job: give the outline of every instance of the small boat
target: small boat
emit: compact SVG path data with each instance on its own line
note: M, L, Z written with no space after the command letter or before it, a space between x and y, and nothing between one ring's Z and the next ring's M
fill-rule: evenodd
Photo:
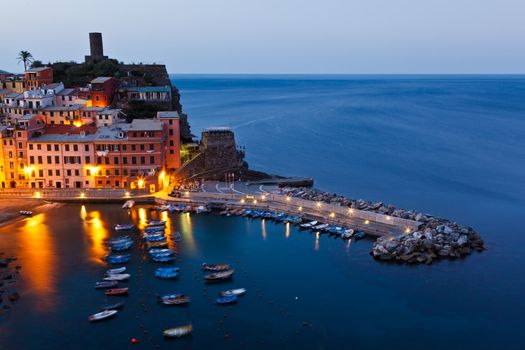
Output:
M106 257L106 259L109 263L114 264L126 263L129 262L130 258L130 254L124 254L120 255L110 255Z
M191 297L183 295L176 298L170 298L162 299L160 302L165 305L184 305L190 302L191 301Z
M236 303L238 299L238 297L234 295L230 295L232 296L228 296L219 298L216 299L216 303L222 305Z
M104 311L91 315L87 319L91 322L103 320L113 316L117 314L118 311L116 310L104 310Z
M157 254L170 255L174 255L174 252L170 249L162 248L164 249L156 248L152 248L154 249L150 249L148 253L151 254Z
M107 243L108 245L121 244L127 243L132 241L131 237L127 236L121 236L123 237L114 238L107 241Z
M95 289L104 289L117 287L118 283L117 281L101 281L95 283Z
M202 266L203 269L209 271L223 271L231 269L229 264L213 264L203 263Z
M166 279L176 278L180 269L179 267L162 267L155 270L155 277Z
M134 206L135 202L134 200L129 200L125 202L122 206L123 209L130 209Z
M180 233L179 232L175 232L171 234L171 239L174 241L181 241L182 239L182 237Z
M323 230L329 226L328 224L321 224L311 227L315 230Z
M106 305L105 305L101 307L100 306L100 310L114 310L123 308L125 303L123 301L112 304Z
M160 301L170 299L180 298L181 297L185 295L182 293L174 293L172 294L165 294L161 295L158 297Z
M149 220L147 223L148 227L159 226L164 226L166 225L166 221L160 220Z
M162 234L156 234L154 235L148 235L143 237L144 241L149 242L156 242L165 241L167 238Z
M224 271L218 272L211 274L205 276L205 281L208 282L215 282L224 280L232 278L234 271L235 270L228 270Z
M125 242L116 244L111 244L110 247L111 250L117 252L124 251L129 249L133 246L133 242L131 241L127 241L129 242Z
M172 262L176 259L172 256L162 256L152 255L151 257L152 261L157 262L161 262L165 263Z
M112 274L104 278L105 281L122 281L130 278L131 275L129 274Z
M191 324L187 324L189 325L180 326L164 330L162 334L166 337L173 337L178 338L191 334L193 327Z
M355 240L359 240L364 238L366 234L362 231L357 232L354 236Z
M163 250L163 252L148 253L150 254L150 256L163 257L173 256L174 254L174 252L168 249L160 249L158 250ZM164 250L168 250L168 252L164 252Z
M244 288L240 288L236 289L233 289L224 291L220 293L220 296L223 297L234 296L238 296L242 295L246 293L246 289Z
M123 267L117 268L106 271L106 275L109 275L120 274L126 271L127 268L125 266Z
M352 229L349 229L345 230L345 232L341 234L341 237L345 239L347 239L352 238L352 237L354 234L354 230Z
M106 295L111 296L125 295L128 294L129 288L125 287L127 288L121 288L107 289L105 293Z
M28 216L32 216L33 212L28 210L21 210L20 213L21 215Z
M310 228L318 224L318 221L310 221L312 222L301 224L300 226L301 228L306 229Z
M157 242L146 242L145 247L147 248L145 249L158 248L164 248L168 246L168 245L167 241L161 241Z
M156 207L155 209L159 211L166 211L170 210L171 206L166 204L165 205L161 205Z
M131 230L135 228L135 225L131 224L118 224L114 226L115 231L122 231Z

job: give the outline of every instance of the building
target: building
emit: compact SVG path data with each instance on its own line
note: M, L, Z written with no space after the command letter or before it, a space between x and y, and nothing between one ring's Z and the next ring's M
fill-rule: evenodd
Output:
M6 90L10 92L21 93L25 91L26 89L26 84L22 76L10 76L0 80L0 89Z
M26 71L24 75L25 84L25 88L29 90L34 90L53 83L53 69L50 67L39 67L37 68L32 68Z
M134 101L141 101L153 103L171 103L171 86L146 86L144 87L123 87L119 88L118 93L119 100Z
M164 151L166 155L166 169L171 170L178 169L181 165L181 160L180 129L180 120L178 112L174 111L168 111L164 112L158 112L157 117L162 123L165 131L165 135L166 139Z
M109 57L104 56L102 34L97 32L89 33L90 47L90 55L85 57L85 63L96 63L103 60L107 59Z
M90 88L91 106L100 107L106 107L110 105L113 99L113 97L118 86L118 82L115 78L109 77L99 77L91 81Z
M231 128L227 127L214 127L205 129L202 133L201 143L205 159L204 163L205 170L234 168L239 166L239 159L236 147L234 134Z

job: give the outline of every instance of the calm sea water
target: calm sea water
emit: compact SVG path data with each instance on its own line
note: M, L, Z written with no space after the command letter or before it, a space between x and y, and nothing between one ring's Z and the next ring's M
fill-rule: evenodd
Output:
M246 147L251 167L272 173L315 177L317 187L354 197L381 201L446 217L477 228L487 243L488 251L457 261L444 261L428 266L404 266L376 263L368 254L372 241L362 241L350 244L323 236L319 237L278 224L209 215L174 214L169 222L183 233L183 241L176 247L182 272L178 281L159 281L152 276L155 265L145 260L138 245L132 250L130 292L125 309L114 320L92 326L85 318L104 302L103 294L91 288L106 267L99 259L105 255L103 240L112 234L111 225L130 220L140 224L151 211L137 208L129 214L114 206L67 206L0 229L0 250L18 254L23 267L17 287L24 294L13 310L0 318L0 349L125 348L133 336L141 341L136 348L235 348L376 349L380 347L442 349L523 349L525 342L520 334L525 323L525 248L522 219L525 203L525 76L173 76L196 135L206 126L233 126L239 144ZM237 268L235 280L224 286L204 286L199 266L202 261L227 261ZM243 286L249 290L234 308L218 308L211 300L220 289ZM155 304L156 293L184 291L194 298L188 308L163 308ZM177 342L165 342L160 334L164 328L192 321L195 327L194 337Z

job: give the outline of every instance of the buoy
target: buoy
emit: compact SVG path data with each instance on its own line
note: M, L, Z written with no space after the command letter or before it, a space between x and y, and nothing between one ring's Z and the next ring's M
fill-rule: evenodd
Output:
M139 343L139 340L135 338L132 338L131 341L132 344L136 344Z

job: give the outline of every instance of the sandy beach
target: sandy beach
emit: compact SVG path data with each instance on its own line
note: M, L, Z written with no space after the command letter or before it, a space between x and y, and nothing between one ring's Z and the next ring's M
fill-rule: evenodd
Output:
M24 217L20 214L20 210L31 210L35 214L40 213L60 205L59 203L51 203L45 202L40 199L0 199L0 227L4 226Z

